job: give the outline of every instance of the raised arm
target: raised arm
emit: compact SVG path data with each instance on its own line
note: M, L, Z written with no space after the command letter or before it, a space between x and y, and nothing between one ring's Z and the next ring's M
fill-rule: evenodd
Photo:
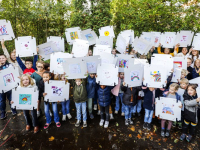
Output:
M36 63L38 59L38 55L34 55L33 66L32 68L35 70L37 70L36 65Z
M8 52L6 47L5 46L3 38L1 42L1 43L4 54L4 56L5 54L8 60L9 62L10 60L10 54Z
M26 68L26 67L22 61L19 56L17 57L16 58L16 59L19 65L23 72Z

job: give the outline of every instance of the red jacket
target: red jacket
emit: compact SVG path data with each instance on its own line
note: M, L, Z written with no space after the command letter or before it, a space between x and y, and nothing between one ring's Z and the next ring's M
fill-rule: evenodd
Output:
M29 74L30 75L36 71L32 68L30 69L26 68L23 72L23 74Z

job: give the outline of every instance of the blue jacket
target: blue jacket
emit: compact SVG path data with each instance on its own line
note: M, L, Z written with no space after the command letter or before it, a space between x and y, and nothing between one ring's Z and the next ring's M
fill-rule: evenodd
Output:
M195 68L193 68L192 75L192 77L193 79L199 77L199 73L196 72Z
M94 98L95 96L96 81L96 80L95 76L94 78L92 78L89 76L88 75L86 88L87 90L87 94L88 98Z
M100 106L105 107L109 105L110 105L111 99L111 89L114 87L110 86L106 86L103 90L98 84L97 88L98 98L98 102Z
M181 99L180 95L179 95L176 93L175 93L177 101L177 102L180 101L181 101ZM167 97L168 94L165 94L166 91L170 91L168 90L170 89L166 90L163 92L163 97Z
M23 72L26 68L26 67L22 61L19 56L17 57L16 58L16 59L19 65ZM36 63L38 59L38 55L34 55L33 66L31 67L35 70L37 70L36 65Z

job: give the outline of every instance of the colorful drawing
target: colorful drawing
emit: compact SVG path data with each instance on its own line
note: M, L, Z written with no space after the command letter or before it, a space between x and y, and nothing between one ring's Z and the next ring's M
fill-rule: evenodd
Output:
M88 72L96 72L96 63L94 62L87 62L87 68Z
M161 82L161 73L158 71L154 71L152 72L154 73L150 72L151 78L152 80L153 78L154 82Z
M128 68L128 60L123 59L119 59L119 67L122 68Z
M69 67L70 73L73 74L81 74L81 69L80 64L70 64Z
M32 101L32 95L30 94L19 94L19 104L24 105L31 105Z
M78 36L78 32L76 31L74 32L70 32L71 41L72 40L74 40L80 38Z
M155 37L155 39L154 43L157 44L159 40L159 37Z
M45 55L49 55L54 52L51 47L50 45L49 47L47 47L43 48L43 50L45 54Z
M108 70L103 70L103 78L106 79L111 79L112 77L112 73Z
M25 51L24 52L29 50L30 48L30 42L28 41L26 42L21 42L21 51Z
M63 89L62 91L63 87L52 86L51 88L52 90L52 95L55 96L62 96L63 94Z
M131 81L136 82L134 81L139 81L141 79L139 78L140 72L138 71L131 71L130 73Z
M4 84L6 86L9 84L14 83L12 82L16 82L15 81L14 77L12 73L8 74L3 76Z
M109 31L105 31L104 34L105 36L109 36L110 32L109 34Z
M57 58L57 67L59 68L63 68L63 63L66 62L63 58Z
M174 105L173 104L169 105L171 104L165 104L161 103L163 104L162 110L162 114L163 113L171 115L174 115Z
M100 45L109 45L109 42L107 41L100 41Z
M174 61L174 68L182 68L182 61Z
M180 39L180 42L183 43L187 41L188 40L188 36L184 35L182 35Z
M85 35L85 36L88 41L90 41L94 39L93 35L90 33L88 34Z
M0 36L3 35L9 35L6 28L6 25L2 25L1 27L0 25Z
M151 37L144 37L144 39L150 42L151 42Z
M167 36L166 35L166 39L165 43L167 44L171 44L173 41L174 37L172 36L173 37Z

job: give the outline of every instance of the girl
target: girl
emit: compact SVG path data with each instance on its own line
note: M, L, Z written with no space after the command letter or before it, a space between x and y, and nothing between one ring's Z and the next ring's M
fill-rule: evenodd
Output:
M186 78L188 74L188 71L184 69L182 69L181 72L181 78L180 79Z
M88 52L88 56L93 56L93 54L92 50L89 49Z
M192 73L192 75L193 79L199 77L200 73L200 59L196 59L194 63L194 67Z
M173 53L170 53L170 49L169 48L165 48L163 53L162 51L161 53L161 43L159 43L159 45L157 49L158 53L161 54L169 54L173 56L174 56L175 53L176 55L178 47L176 45L174 51Z
M118 85L117 85L111 90L112 94L116 96L116 103L115 110L115 114L118 114L118 112L120 108L120 100L121 102L121 106L122 104L121 111L121 116L124 116L125 111L125 107L123 103L123 97L124 91L123 93L122 89L124 78L124 74L123 72L119 72L118 77L119 77L118 80Z
M187 57L192 59L192 62L191 67L194 67L194 61L195 63L196 59L199 59L199 51L195 50L194 51L193 48L190 49L188 54L190 55ZM192 54L191 55L191 53L192 53Z
M7 58L7 61L13 65L15 67L17 67L19 71L19 72L20 77L23 73L23 72L18 63L16 60L16 50L11 51L11 53L9 54L5 46L4 41L2 38L1 45L2 43L2 48L4 53ZM23 59L22 62L24 63Z
M35 79L36 83L37 88L38 87L40 82L41 79L42 81L42 76L45 70L44 69L44 64L46 64L42 61L37 61L36 64L37 71L36 71L32 74L31 75L32 78ZM39 100L37 111L37 115L39 118L40 114L40 102Z
M114 49L110 52L115 56L113 57L118 57L117 54L116 49Z
M183 58L187 57L186 58L190 55L186 53L188 52L188 51L187 47L183 47L181 52L177 54L176 55L176 50L175 53L175 57L185 57ZM177 53L179 51L179 47L180 45L179 42L176 46L177 50Z
M18 89L23 88L34 88L36 90L38 89L33 80L29 75L25 74L24 74L21 76L20 85L18 88ZM32 119L32 123L34 128L34 133L37 133L39 130L37 115L37 113L36 109L32 109L34 110L31 110ZM29 110L23 110L24 115L26 122L26 131L30 131L31 119L29 114ZM12 104L15 102L11 101Z
M197 93L196 91L197 85L193 84L189 85L186 91L183 96L184 100L185 107L184 112L184 117L183 130L182 130L183 132L180 138L182 141L186 138L187 141L190 142L192 138L193 134L194 135L198 120L197 115L198 107L200 100L200 98L197 98ZM188 132L188 128L190 124L189 134L187 135L186 135Z
M164 97L172 98L178 100L176 101L181 101L180 97L177 93L179 86L178 84L174 83L172 83L169 88L169 91L165 91L163 94ZM169 121L168 119L168 126L166 132L165 131L165 123L166 121L167 120L163 119L161 121L161 136L163 137L167 136L165 137L169 137L170 134L170 130L172 125L172 121ZM183 105L179 106L181 108L183 107L181 106Z

